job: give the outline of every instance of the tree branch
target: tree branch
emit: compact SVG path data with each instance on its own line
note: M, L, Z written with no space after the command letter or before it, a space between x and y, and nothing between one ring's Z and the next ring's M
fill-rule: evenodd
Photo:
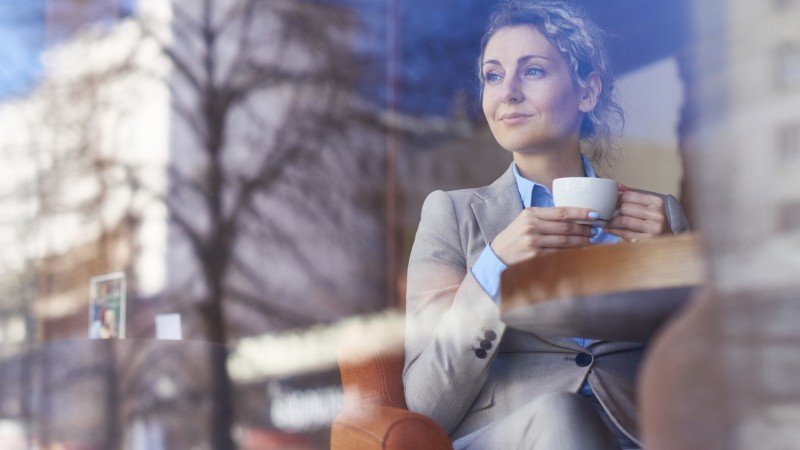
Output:
M143 35L154 40L162 51L162 52L173 64L177 68L179 73L185 78L196 91L201 92L203 88L202 84L192 70L189 63L182 58L177 52L158 37L154 31L142 20L137 20Z

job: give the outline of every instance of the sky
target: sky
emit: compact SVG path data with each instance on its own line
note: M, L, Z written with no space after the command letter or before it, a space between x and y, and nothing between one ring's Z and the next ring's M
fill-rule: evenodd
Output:
M39 56L44 44L44 0L1 0L0 5L0 40L3 44L0 48L0 100L26 92L34 83L41 71Z
M0 0L0 40L3 44L0 48L0 101L23 95L35 85L42 73L42 66L40 57L46 46L45 18L46 4L47 0ZM134 7L136 0L120 0L120 10L124 13ZM66 0L60 0L59 4L68 8L72 6ZM51 37L49 44L54 44L58 42ZM106 1L95 3L99 5L107 5Z
M417 113L448 114L453 96L460 91L471 92L475 90L474 60L483 23L494 1L478 0L441 0L433 3L428 0L394 0L395 14L389 19L386 8L390 0L379 2L375 0L324 0L345 4L356 10L371 37L364 39L362 50L370 51L370 62L378 72L377 95L386 101L387 89L386 59L389 53L385 30L390 19L396 28L398 39L393 56L397 63L393 78L399 104L395 105L406 111ZM5 43L0 48L0 101L24 94L35 85L42 72L40 56L45 47L44 13L46 0L1 0L0 5L0 42ZM137 0L121 0L129 8Z

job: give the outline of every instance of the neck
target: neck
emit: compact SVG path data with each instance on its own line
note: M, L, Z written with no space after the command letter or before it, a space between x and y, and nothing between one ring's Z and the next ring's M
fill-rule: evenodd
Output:
M552 181L557 178L566 177L580 177L585 176L584 169L579 148L572 151L565 151L541 153L531 153L513 152L513 158L519 172L524 178L531 180L543 185L552 191Z

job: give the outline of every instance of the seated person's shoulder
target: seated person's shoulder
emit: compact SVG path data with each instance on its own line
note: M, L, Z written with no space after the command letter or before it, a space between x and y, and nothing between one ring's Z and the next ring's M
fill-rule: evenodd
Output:
M438 190L431 192L426 198L423 205L423 209L428 208L435 207L439 209L443 207L452 207L458 209L469 206L476 190L475 188L469 188L449 191Z
M468 215L471 210L470 204L471 203L475 189L460 189L462 190L447 191L439 190L431 192L426 198L422 207L420 220L422 224L430 224L438 228L444 227L448 228L453 227L465 220L465 214Z

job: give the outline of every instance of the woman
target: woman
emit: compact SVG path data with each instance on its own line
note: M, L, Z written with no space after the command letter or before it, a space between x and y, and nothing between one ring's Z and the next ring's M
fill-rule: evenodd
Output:
M491 185L476 189L430 193L423 206L422 216L409 262L404 384L408 408L433 418L452 436L455 448L636 448L635 375L643 345L565 338L546 338L508 328L499 320L499 275L506 266L543 253L601 243L647 238L686 229L685 218L675 198L621 188L620 213L604 230L574 223L575 219L597 219L595 211L553 206L550 190L553 178L572 176L596 176L588 159L581 154L581 142L590 147L595 160L603 159L610 135L610 119L622 112L612 99L613 83L598 30L579 10L559 0L504 1L494 13L482 43L480 65L483 110L492 133L501 146L514 154L512 166Z

